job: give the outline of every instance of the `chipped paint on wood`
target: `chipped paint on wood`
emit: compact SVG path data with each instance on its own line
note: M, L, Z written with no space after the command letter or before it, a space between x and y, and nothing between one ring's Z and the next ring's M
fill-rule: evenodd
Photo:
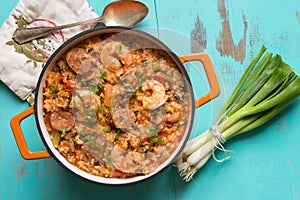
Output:
M255 24L250 32L249 43L250 41L250 46L254 46L259 40L259 38L261 38L259 33L259 29L258 24Z
M245 15L241 16L243 17L243 23L244 29L243 38L239 41L237 45L234 44L233 37L231 31L229 19L228 14L228 12L225 5L225 0L219 0L218 3L218 10L220 17L222 21L222 29L220 32L219 38L217 38L216 45L217 50L220 52L221 56L230 56L241 63L242 64L245 58L246 52L246 34L248 26L246 20Z
M275 130L278 131L287 131L288 129L287 121L286 117L287 116L281 113L280 113L276 115L275 119L276 123Z
M223 64L220 64L221 69L221 73L224 74L226 74L226 76L224 76L222 80L225 88L229 89L227 90L230 91L236 84L236 75L235 70L233 70L231 66L225 63L221 63ZM229 92L228 93L225 95L229 95Z
M52 159L45 159L44 161L43 159L43 164L44 168L43 169L44 173L41 175L46 176L51 176L55 174L56 166L55 167Z
M299 23L300 26L300 12L296 10L296 16Z
M207 31L203 24L202 20L201 22L199 15L198 17L197 15L195 23L195 28L192 30L191 35L191 50L193 53L202 52L205 48L206 50L207 42Z
M249 42L251 47L256 45L257 44L261 45L260 44L260 39L262 38L261 35L260 31L259 26L258 24L253 24L255 25L252 25L249 31ZM257 50L252 48L250 48L250 52L249 57L252 58L257 54Z
M18 159L14 159L13 162L14 171L17 177L17 180L20 181L22 180L20 179L24 176L28 175L28 167L26 163L24 162L26 161L19 161Z
M39 172L39 166L38 162L36 162L35 169L35 174L37 179L41 178L40 177Z

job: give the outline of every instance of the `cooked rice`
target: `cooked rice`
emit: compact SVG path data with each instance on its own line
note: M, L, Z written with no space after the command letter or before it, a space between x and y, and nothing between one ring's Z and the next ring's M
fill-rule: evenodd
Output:
M141 40L133 40L129 42L117 40L117 38L108 38L105 34L87 39L72 48L82 48L85 52L84 60L77 60L75 55L67 55L75 58L71 61L62 56L47 76L43 89L44 89L43 97L44 121L53 143L68 162L93 175L104 177L114 177L123 178L151 173L173 153L187 131L187 121L190 115L190 98L186 83L176 65L167 52L154 48L142 48ZM147 80L156 83L156 87L163 89L161 96L166 98L159 107L152 110L145 109L145 98L152 98L156 93L152 90L143 90L141 86ZM113 63L108 66L103 66L101 56L105 55L103 48L113 48L118 51L114 55L108 54ZM72 71L73 64L79 62L81 68L79 72ZM63 112L68 112L72 114L72 119ZM75 126L69 123L70 120L74 120ZM58 114L58 119L54 118L53 114ZM55 123L55 129L51 124ZM153 104L160 102L149 102Z

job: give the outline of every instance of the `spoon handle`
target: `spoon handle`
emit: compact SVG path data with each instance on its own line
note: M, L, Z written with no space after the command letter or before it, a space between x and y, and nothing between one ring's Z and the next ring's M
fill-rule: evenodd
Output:
M45 26L37 27L23 27L17 28L12 37L13 40L19 44L23 44L27 42L31 41L38 38L44 37L50 34L54 31L72 27L80 25L84 25L93 23L102 22L103 22L103 17L101 16L97 18L84 21L68 24L52 27L43 27Z

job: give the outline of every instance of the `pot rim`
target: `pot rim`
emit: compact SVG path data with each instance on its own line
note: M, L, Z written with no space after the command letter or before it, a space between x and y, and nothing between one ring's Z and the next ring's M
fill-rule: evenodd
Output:
M96 27L82 32L76 35L69 39L65 42L50 56L41 72L38 80L35 94L34 111L35 120L36 122L38 131L43 143L50 154L58 163L70 172L88 181L95 183L107 185L126 185L136 183L147 180L151 177L159 174L171 165L175 161L182 151L186 144L188 140L193 126L195 109L195 102L194 93L189 76L183 64L177 55L165 44L162 41L148 33L142 31L120 26L112 26L110 27ZM164 166L147 175L135 176L132 178L127 178L123 179L117 178L106 178L98 176L92 175L78 168L74 165L68 162L58 151L54 152L54 147L51 141L50 145L44 134L49 134L48 132L44 133L42 123L44 123L43 117L41 117L43 112L41 107L39 107L40 103L42 105L43 94L39 92L43 90L44 79L47 75L47 69L51 67L51 63L56 59L57 55L71 44L78 39L82 38L87 35L95 32L99 35L104 33L115 32L122 32L124 31L132 31L145 37L153 41L160 46L164 50L168 52L176 64L180 69L189 84L187 84L189 88L191 102L190 109L191 107L189 119L190 119L189 125L186 131L186 134L179 145L172 154L168 159L168 163L166 165L166 161L160 165L164 165ZM75 45L84 39L74 42Z

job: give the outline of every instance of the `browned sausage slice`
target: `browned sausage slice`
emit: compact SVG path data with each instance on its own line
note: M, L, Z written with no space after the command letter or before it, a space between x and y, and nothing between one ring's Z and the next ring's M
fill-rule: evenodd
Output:
M52 128L53 128L59 131L63 131L63 130L67 131L71 130L74 126L74 122L73 115L69 112L60 110L52 113L50 117L50 121Z
M132 115L130 110L125 108L120 108L120 109L112 111L112 119L114 124L117 128L126 129L130 128L130 127L134 126L134 121L135 123L136 117L135 115L132 111Z
M85 59L83 63L82 61L82 66L78 72L77 73L81 75L83 76L81 77L84 77L86 81L88 81L94 78L96 73L97 72L99 71L97 67L97 66L92 59Z
M75 72L78 73L79 70L81 66L83 61L86 57L87 56L84 50L84 49L75 47L69 50L66 54L66 60L71 69Z

